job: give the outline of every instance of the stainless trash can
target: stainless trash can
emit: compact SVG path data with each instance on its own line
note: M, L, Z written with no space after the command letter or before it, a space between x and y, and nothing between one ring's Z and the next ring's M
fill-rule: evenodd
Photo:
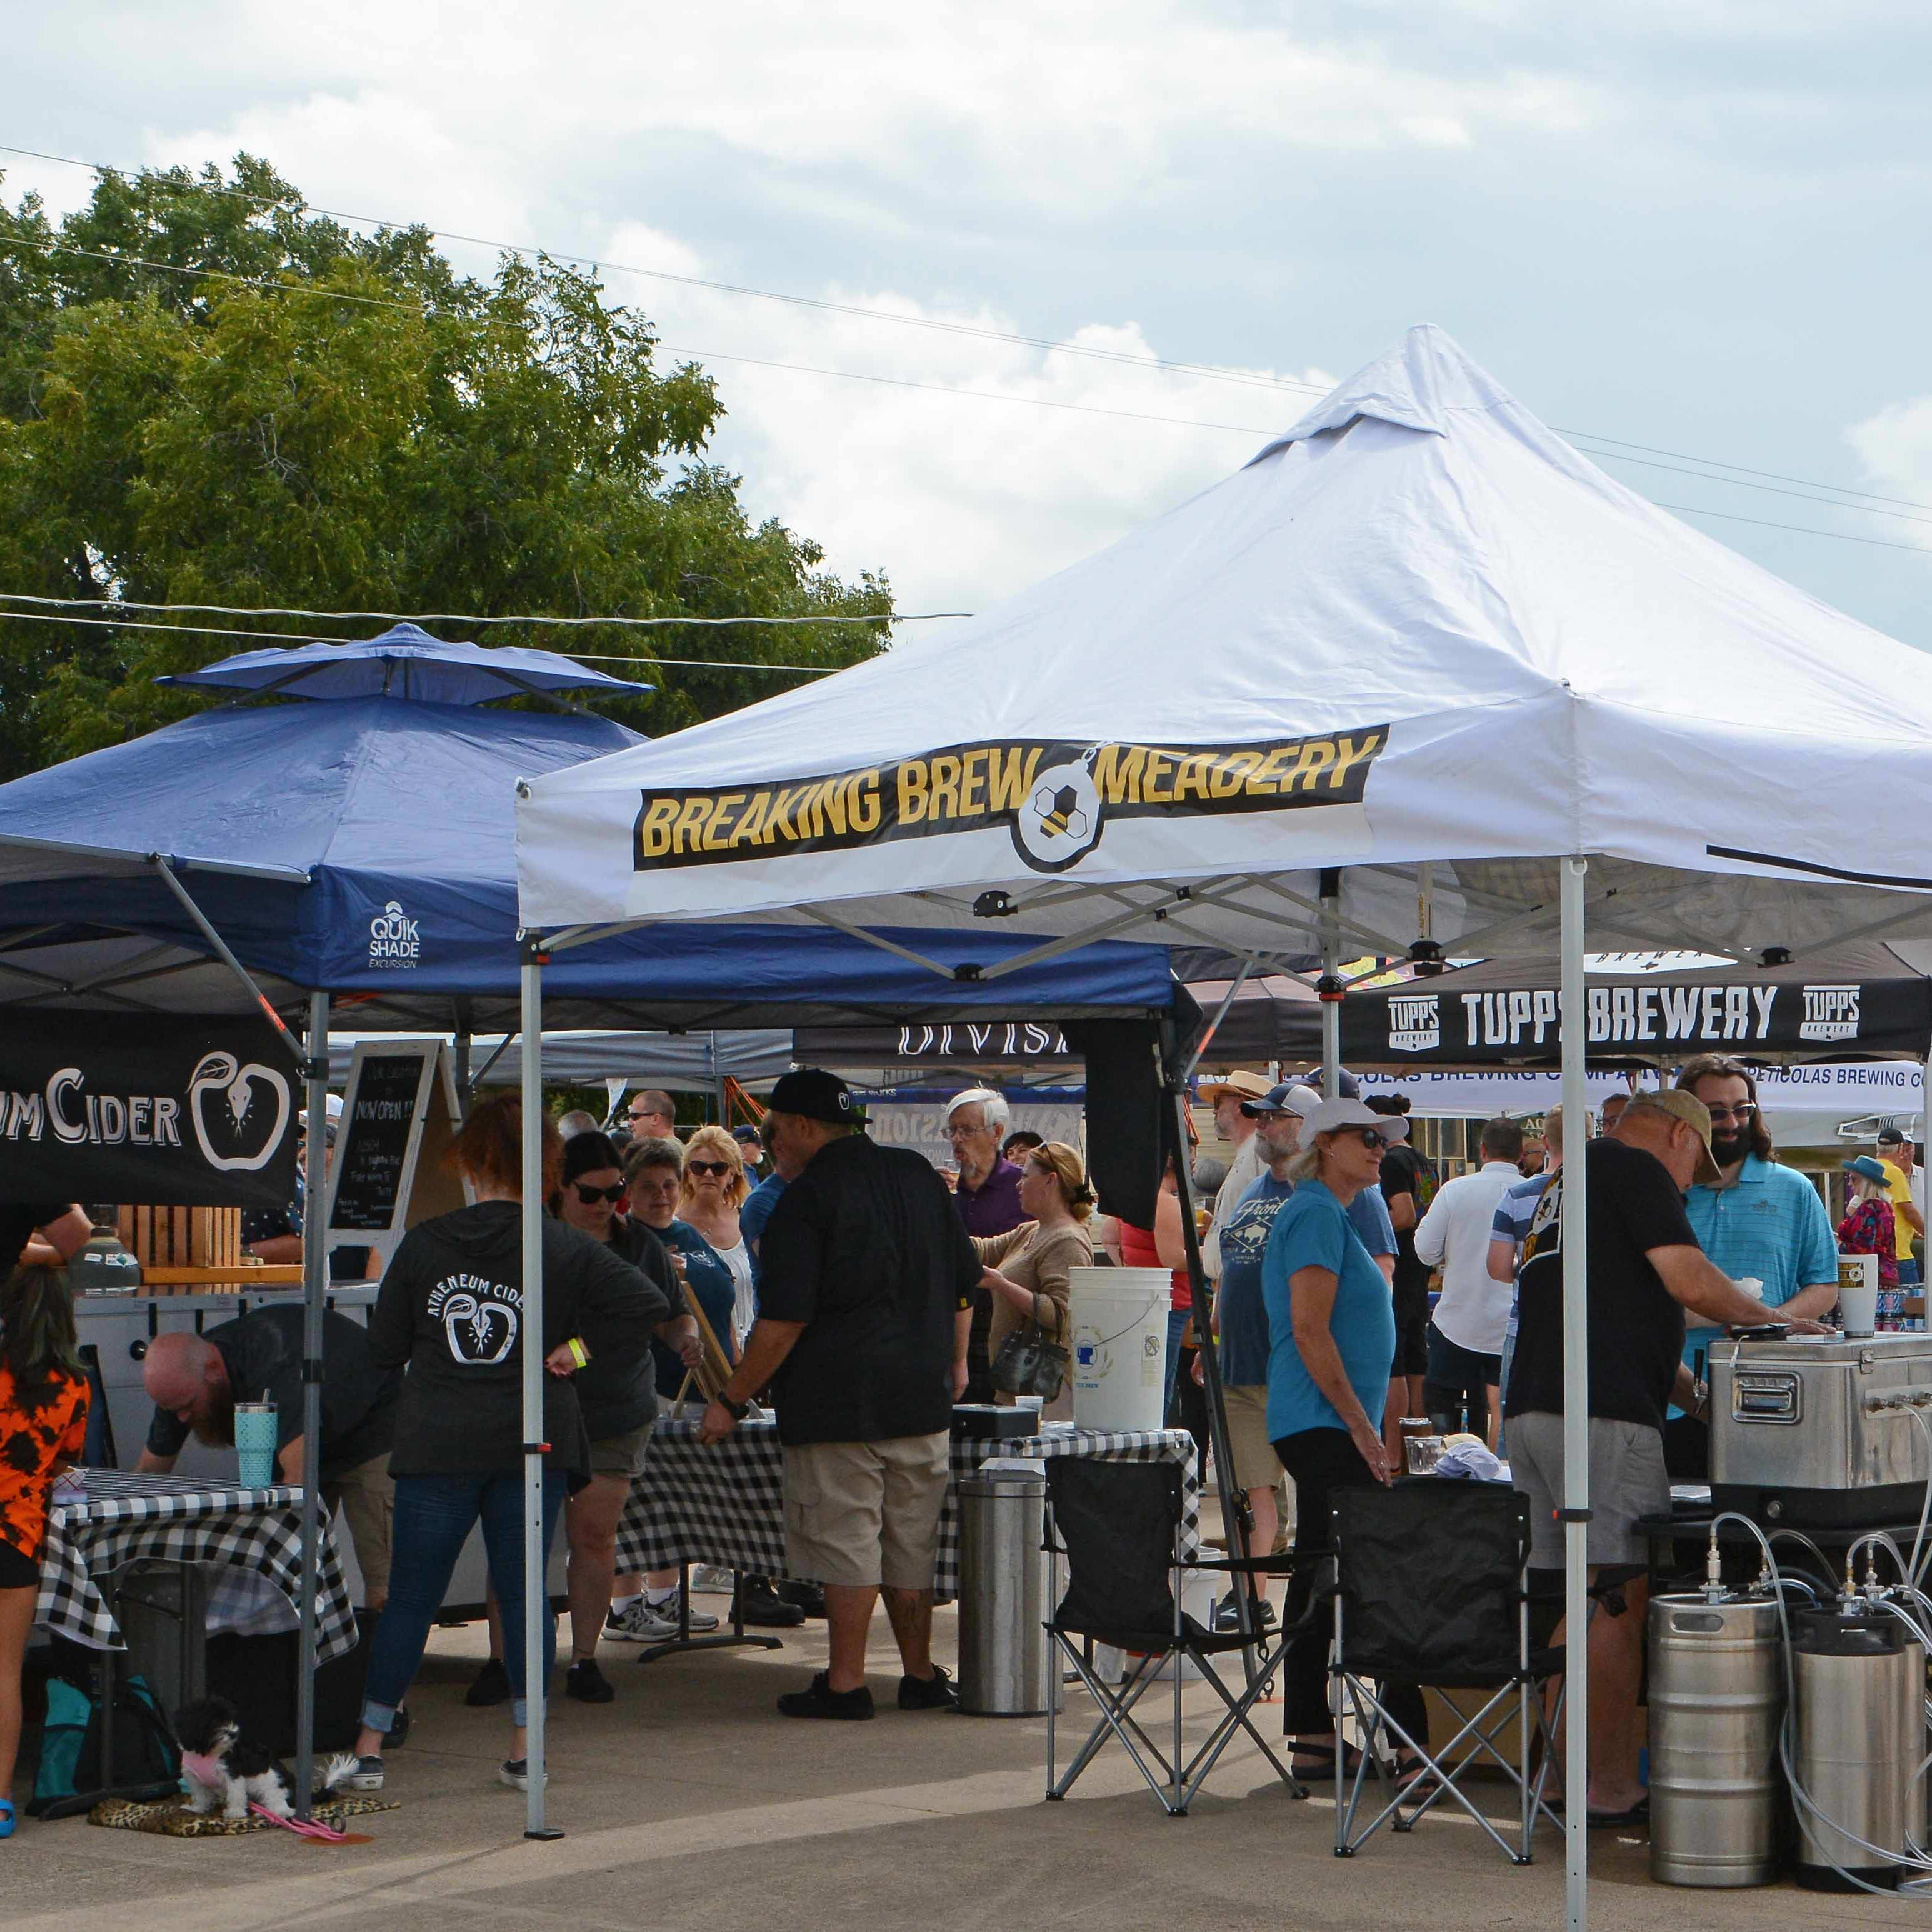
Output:
M1011 1470L966 1475L958 1484L960 1515L959 1693L962 1710L972 1715L1043 1715L1060 1688L1053 1647L1043 1625L1054 1609L1052 1559L1042 1547L1046 1487L1043 1475Z

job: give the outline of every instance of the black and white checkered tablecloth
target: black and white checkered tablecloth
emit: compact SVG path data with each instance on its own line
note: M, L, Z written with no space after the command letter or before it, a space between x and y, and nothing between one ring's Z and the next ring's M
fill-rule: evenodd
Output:
M250 1488L215 1486L182 1479L92 1470L80 1472L85 1496L79 1501L55 1500L50 1509L35 1622L93 1648L122 1649L124 1642L95 1581L140 1558L244 1567L266 1579L299 1611L303 1518L302 1490L290 1486ZM354 1648L356 1624L332 1536L325 1521L318 1568L318 1657L325 1661Z
M717 1445L699 1443L694 1420L660 1418L642 1474L634 1482L616 1535L616 1570L623 1574L701 1562L758 1574L785 1576L782 1453L775 1422L769 1418L748 1419ZM1137 1461L1174 1460L1184 1467L1186 1547L1198 1548L1198 1482L1194 1439L1185 1431L1097 1432L1076 1430L1004 1440L955 1437L950 1443L949 1480L941 1520L936 1590L943 1598L957 1594L958 1555L958 1480L992 1458L1088 1456Z

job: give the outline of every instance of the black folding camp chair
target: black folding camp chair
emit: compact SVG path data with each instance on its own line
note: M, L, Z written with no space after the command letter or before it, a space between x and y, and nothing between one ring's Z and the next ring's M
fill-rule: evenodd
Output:
M1055 1781L1056 1727L1051 1701L1048 1712L1047 1798L1060 1800L1111 1736L1125 1748L1156 1800L1169 1816L1181 1816L1236 1732L1245 1732L1260 1748L1294 1798L1309 1794L1254 1726L1250 1714L1278 1667L1289 1635L1207 1630L1180 1610L1182 1569L1210 1569L1241 1574L1280 1566L1282 1558L1181 1559L1183 1474L1174 1464L1057 1458L1047 1464L1046 1546L1067 1557L1070 1578L1066 1594L1046 1627L1056 1653L1068 1660L1100 1709L1100 1720L1058 1782ZM1184 1663L1192 1663L1226 1708L1192 1758L1184 1758L1181 1694ZM1157 1747L1132 1714L1164 1664L1172 1670L1173 1694L1172 1754ZM1086 1654L1089 1642L1116 1647L1130 1659L1126 1676L1117 1688L1102 1681ZM1246 1651L1244 1684L1231 1690L1209 1660Z
M1353 1717L1363 1748L1352 1776L1336 1751L1336 1856L1350 1856L1385 1822L1405 1832L1445 1796L1454 1799L1514 1863L1531 1863L1532 1832L1540 1816L1562 1826L1542 1795L1554 1759L1551 1736L1562 1706L1546 1721L1541 1690L1564 1666L1562 1650L1531 1648L1528 1619L1529 1508L1526 1497L1501 1484L1426 1478L1337 1493L1331 1511L1337 1584L1330 1688L1338 1739L1345 1717ZM1472 1716L1448 1706L1460 1724L1438 1752L1401 1727L1372 1680L1490 1694ZM1457 1781L1488 1760L1516 1787L1518 1829L1513 1844L1467 1796ZM1406 1753L1422 1761L1418 1774L1376 1791L1380 1808L1360 1823L1365 1778L1372 1762ZM1513 1723L1516 1733L1514 1763L1497 1743ZM1528 1769L1533 1738L1543 1747L1534 1778Z

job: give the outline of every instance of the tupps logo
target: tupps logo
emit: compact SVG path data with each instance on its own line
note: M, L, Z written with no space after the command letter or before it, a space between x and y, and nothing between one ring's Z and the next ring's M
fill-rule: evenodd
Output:
M370 926L369 964L374 968L413 968L419 963L421 951L418 921L406 916L398 901L387 901L382 913L371 920Z
M1109 823L1136 818L1183 819L1362 803L1372 765L1388 745L1388 726L1378 724L1320 735L1202 746L1009 739L960 745L890 764L796 780L644 791L633 826L633 868L638 872L845 850L907 838L1004 829L1023 863L1048 874L1070 870L1096 848Z
M210 1166L220 1172L253 1172L266 1166L280 1145L290 1120L292 1102L290 1083L280 1072L258 1063L238 1064L234 1054L218 1049L204 1054L191 1075L188 1098L190 1121L202 1154Z
M1803 987L1804 1016L1799 1028L1799 1037L1807 1041L1834 1042L1856 1039L1860 1027L1860 986L1851 985L1807 985Z
M1391 994L1389 1002L1389 1045L1391 1050L1409 1052L1432 1052L1440 1048L1442 1040L1438 994L1432 992L1424 994Z

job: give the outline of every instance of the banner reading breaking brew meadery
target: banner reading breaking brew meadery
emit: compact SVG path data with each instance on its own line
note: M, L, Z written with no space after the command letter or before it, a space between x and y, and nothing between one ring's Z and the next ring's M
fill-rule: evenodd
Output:
M294 1195L297 1120L304 1092L288 1046L266 1022L238 1017L208 1020L38 1010L0 1029L0 1169L10 1198L183 1205L286 1205Z

